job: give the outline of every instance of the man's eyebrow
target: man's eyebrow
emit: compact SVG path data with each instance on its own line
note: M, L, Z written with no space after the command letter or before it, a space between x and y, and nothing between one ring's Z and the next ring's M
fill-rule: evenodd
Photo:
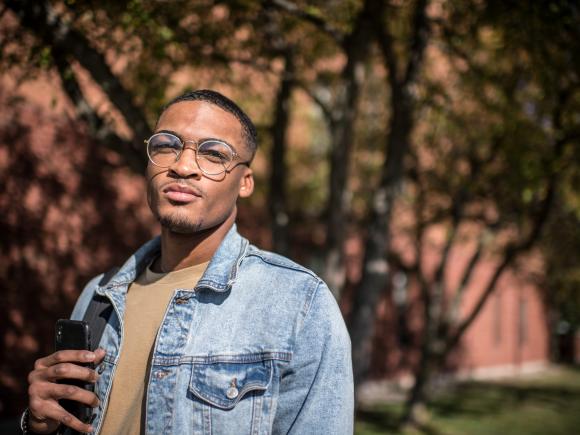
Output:
M166 130L165 129L161 130L155 131L155 134L164 133L171 134L178 137L178 138L182 139L179 133L176 132L171 130Z
M236 147L230 144L230 143L223 139L214 137L206 137L204 138L200 138L199 140L195 141L199 143L206 141L211 140L222 142L228 145L229 146L237 153L237 151ZM162 133L171 134L177 137L182 141L184 140L182 136L178 133L174 131L170 130L162 129L164 130L159 130L154 133L157 134Z

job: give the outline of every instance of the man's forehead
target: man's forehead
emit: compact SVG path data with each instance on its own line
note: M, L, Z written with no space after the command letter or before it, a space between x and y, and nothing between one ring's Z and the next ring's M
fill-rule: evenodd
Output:
M235 136L236 141L242 140L242 128L238 119L232 114L209 102L201 101L182 101L173 104L166 109L160 116L157 123L156 130L165 129L169 128L182 134L195 134L196 136L203 132L216 132L213 134L225 134L231 136Z

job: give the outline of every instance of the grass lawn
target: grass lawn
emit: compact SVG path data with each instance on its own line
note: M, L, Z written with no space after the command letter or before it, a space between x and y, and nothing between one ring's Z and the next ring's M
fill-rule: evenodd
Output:
M523 379L507 380L499 382L470 382L457 385L453 390L436 396L429 405L430 421L420 432L415 431L399 432L395 426L402 405L385 404L361 411L358 415L355 430L356 435L388 434L467 435L580 435L580 369L561 369L545 374Z

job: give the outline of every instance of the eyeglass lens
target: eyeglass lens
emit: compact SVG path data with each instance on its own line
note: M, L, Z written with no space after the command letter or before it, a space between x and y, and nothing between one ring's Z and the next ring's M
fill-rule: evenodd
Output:
M197 147L195 155L197 163L202 171L209 175L217 175L224 172L232 161L234 157L232 149L227 144L213 140L202 141ZM184 148L184 144L178 137L171 134L164 133L160 133L152 136L147 143L147 152L150 159L155 165L162 167L168 167L178 160Z

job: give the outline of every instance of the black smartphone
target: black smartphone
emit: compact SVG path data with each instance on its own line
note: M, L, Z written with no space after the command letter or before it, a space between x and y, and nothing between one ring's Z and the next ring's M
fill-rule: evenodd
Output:
M64 319L60 319L56 322L55 335L55 350L90 350L90 330L88 322ZM62 407L83 422L88 423L92 414L91 408L76 401L70 400L60 400L59 403ZM74 380L64 379L57 382L65 384L74 385L88 390L93 392L93 384L80 380ZM93 363L78 363L78 365L94 368Z

